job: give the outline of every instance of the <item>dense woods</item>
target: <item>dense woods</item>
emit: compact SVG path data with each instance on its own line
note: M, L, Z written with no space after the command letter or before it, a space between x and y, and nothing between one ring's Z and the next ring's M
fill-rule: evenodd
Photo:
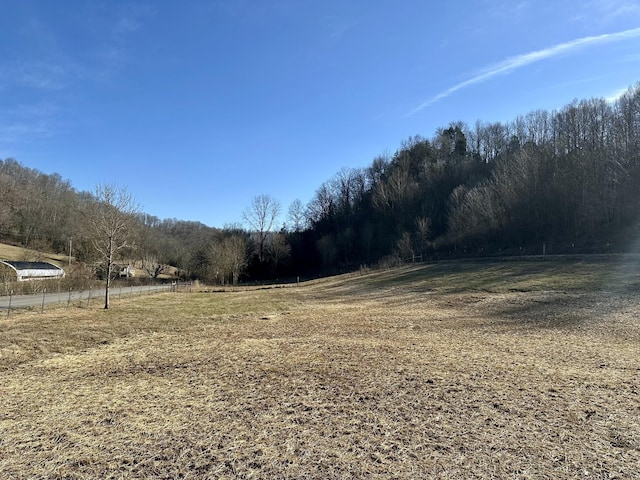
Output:
M214 228L195 222L158 218L137 212L132 230L135 247L126 252L130 259L139 259L154 278L168 265L176 267L178 275L221 283L326 273L368 265L465 256L627 251L638 248L640 229L640 83L612 103L601 99L577 100L557 111L536 110L506 123L477 121L472 127L457 121L437 130L432 137L410 136L393 155L376 157L367 168L345 168L320 185L308 205L296 200L288 209L288 219L279 218L281 209L278 201L266 195L236 201L250 204L244 215L245 224ZM72 248L75 257L90 264L100 262L86 232L85 210L99 199L87 192L79 192L57 174L46 174L26 167L12 159L0 160L0 241L32 248L63 253ZM286 220L286 227L274 232L275 220Z
M383 260L410 259L416 255L431 258L440 258L444 256L625 251L632 247L631 242L639 237L640 189L640 85L636 85L611 104L602 99L577 100L557 111L534 111L505 124L477 122L471 127L459 122L438 130L432 138L410 137L393 156L376 158L366 169L344 169L319 187L307 210L309 233L325 268L374 263Z

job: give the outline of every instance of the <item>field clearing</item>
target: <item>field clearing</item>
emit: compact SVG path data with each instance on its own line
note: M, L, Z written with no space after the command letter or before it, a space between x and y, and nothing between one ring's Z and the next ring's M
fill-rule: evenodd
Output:
M223 292L169 293L114 301L112 309L62 308L44 313L22 312L0 321L0 479L151 478L391 478L640 479L640 262L634 257L577 259L456 262L348 275L279 288L229 289Z
M69 260L69 257L64 255L48 253L44 253L24 248L6 244L0 243L0 259L4 260L21 261L27 260L28 261L34 261L34 260L51 262L59 266L63 266L67 264Z

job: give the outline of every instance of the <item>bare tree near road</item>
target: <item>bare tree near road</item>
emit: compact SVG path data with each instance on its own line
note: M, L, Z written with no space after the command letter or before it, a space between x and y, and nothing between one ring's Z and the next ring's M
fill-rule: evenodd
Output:
M94 193L94 201L87 211L87 222L92 244L105 269L105 309L109 309L109 293L115 262L123 250L133 246L134 231L137 225L136 216L139 212L139 208L131 195L125 187L118 186L111 184L98 184Z

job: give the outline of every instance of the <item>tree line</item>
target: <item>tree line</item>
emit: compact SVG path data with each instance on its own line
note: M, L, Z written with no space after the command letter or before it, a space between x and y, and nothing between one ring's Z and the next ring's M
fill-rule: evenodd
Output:
M640 83L612 102L601 99L576 100L556 111L533 111L506 123L477 121L472 127L457 121L437 130L431 137L413 136L404 141L394 154L375 157L367 168L344 168L320 185L307 205L296 199L284 213L278 201L269 195L257 195L248 204L241 223L214 229L199 222L163 219L133 210L128 213L134 220L127 228L128 241L120 257L138 258L151 277L159 276L170 264L178 276L223 283L321 274L368 265L395 263L413 258L430 259L465 256L546 253L627 251L640 236ZM29 248L63 253L72 248L75 258L93 265L103 263L87 230L86 212L105 200L95 193L79 192L57 174L46 174L23 166L14 159L0 160L0 240Z
M306 225L323 267L350 266L418 256L436 258L447 256L556 252L623 251L631 246L627 242L639 236L640 191L640 87L639 83L611 104L603 99L577 100L556 111L536 110L507 123L478 121L472 128L459 121L437 130L433 138L409 137L392 156L377 157L368 168L342 170L321 185L306 210Z

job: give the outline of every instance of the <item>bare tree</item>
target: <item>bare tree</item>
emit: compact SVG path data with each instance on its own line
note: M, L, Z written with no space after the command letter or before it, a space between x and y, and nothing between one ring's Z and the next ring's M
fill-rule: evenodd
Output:
M239 234L234 234L224 239L224 250L229 261L232 284L237 286L240 275L244 273L248 264L247 260L248 258L247 253L248 247L246 238Z
M245 271L248 264L248 243L246 237L240 232L228 232L224 235L214 239L208 247L207 254L209 263L211 270L210 275L218 282L225 284L230 281L233 285L237 285L240 277Z
M291 223L290 230L294 232L300 232L304 226L305 218L305 209L303 204L300 199L295 199L291 204L288 210L288 214L290 223Z
M265 242L269 233L273 227L280 212L280 205L278 201L270 196L263 194L253 198L251 205L243 212L243 218L251 230L256 234L258 242L258 258L261 264L264 259L264 252Z
M405 231L402 234L396 244L396 248L398 256L404 261L414 255L414 251L412 246L411 235L409 232Z
M333 215L336 201L330 187L329 182L324 182L316 191L314 198L308 203L306 211L307 223L314 228L317 224Z
M276 272L279 265L287 261L291 255L291 248L284 234L280 233L275 233L270 235L265 247L267 253L273 264L274 273Z
M133 234L137 223L136 216L139 210L131 195L125 188L111 184L99 184L95 189L93 205L87 211L87 221L91 242L104 268L106 280L104 309L109 309L109 290L115 261L124 249L133 247Z
M151 278L155 279L162 273L164 273L164 265L158 262L157 257L151 254L146 254L142 260L142 268Z
M429 237L431 234L431 220L426 217L419 217L416 221L417 244L418 248L421 255L423 254L425 249L430 245Z

